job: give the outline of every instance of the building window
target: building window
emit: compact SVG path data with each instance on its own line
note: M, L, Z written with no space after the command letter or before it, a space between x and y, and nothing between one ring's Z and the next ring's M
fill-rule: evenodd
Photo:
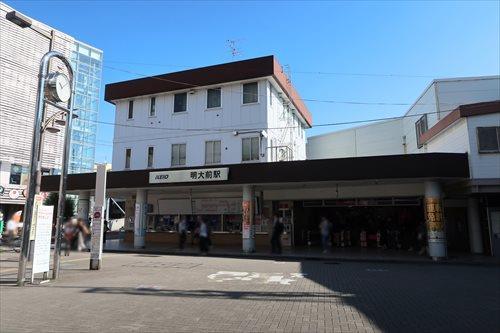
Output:
M207 89L207 108L216 108L221 107L221 88L216 88L212 89Z
M500 152L500 127L478 127L477 130L478 145L478 149L479 153L496 153Z
M178 166L185 165L186 163L186 144L172 144L171 165L174 166Z
M418 148L422 148L423 144L420 140L421 135L425 133L428 129L427 116L425 113L415 124L416 134L417 146Z
M257 103L258 101L258 83L256 82L251 82L253 83L249 83L243 84L243 104Z
M259 137L253 137L251 138L243 138L242 141L242 161L250 161L259 160L259 146L260 142Z
M205 144L205 164L216 164L221 162L221 141L207 141Z
M125 169L130 169L131 161L131 148L127 148L125 154Z
M180 93L174 95L174 113L177 112L182 112L187 111L187 93Z
M149 116L151 117L155 117L156 115L156 97L151 97L150 102Z
M154 160L154 147L148 147L147 167L150 168L154 167L153 166Z
M132 100L129 101L128 114L128 119L133 119L133 113L134 101Z
M10 175L9 184L17 185L21 185L22 184L21 180L23 173L23 167L20 165L15 164L11 164L10 171Z

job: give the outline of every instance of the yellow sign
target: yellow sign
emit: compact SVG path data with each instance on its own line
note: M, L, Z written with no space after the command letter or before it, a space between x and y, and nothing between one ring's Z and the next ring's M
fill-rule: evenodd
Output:
M440 198L425 198L425 213L427 225L429 231L437 232L444 231L444 224L442 206Z
M30 236L29 238L31 242L31 240L35 240L36 230L36 225L38 213L38 209L43 203L43 196L39 194L36 194L34 200L33 209L32 222L31 220Z

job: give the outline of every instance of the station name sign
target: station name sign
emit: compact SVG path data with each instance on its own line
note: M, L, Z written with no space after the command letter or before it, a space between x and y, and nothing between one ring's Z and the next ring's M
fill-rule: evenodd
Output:
M221 181L228 179L229 168L209 168L207 169L192 169L184 170L162 171L158 171L150 172L149 177L149 184L168 183L191 182L198 182Z

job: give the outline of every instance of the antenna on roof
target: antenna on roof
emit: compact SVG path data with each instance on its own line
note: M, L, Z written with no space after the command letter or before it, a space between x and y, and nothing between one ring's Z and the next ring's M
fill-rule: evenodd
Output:
M287 79L287 83L290 84L291 84L292 79L291 74L291 66L289 64L285 64L284 66L283 64L283 71L286 75Z
M234 57L238 56L242 54L240 50L237 48L236 43L241 40L240 39L236 40L229 40L228 38L227 43L227 44L230 50L232 57Z

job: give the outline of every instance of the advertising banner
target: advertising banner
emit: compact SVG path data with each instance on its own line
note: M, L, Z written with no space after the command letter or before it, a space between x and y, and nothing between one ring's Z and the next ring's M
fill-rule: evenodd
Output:
M251 203L250 200L244 200L242 204L242 237L243 239L247 239L251 238L251 223L250 218L251 210L250 212L251 207Z

